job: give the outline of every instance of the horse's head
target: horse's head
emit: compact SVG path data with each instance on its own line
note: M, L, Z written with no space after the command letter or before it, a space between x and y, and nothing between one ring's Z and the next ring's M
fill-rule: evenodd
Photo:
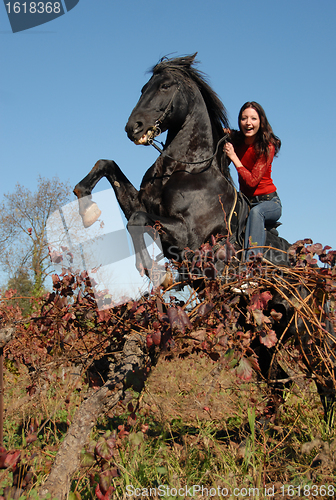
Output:
M181 74L177 71L173 71L168 67L161 67L160 71L155 70L159 64L153 69L153 75L141 91L141 97L132 112L125 127L129 139L138 144L142 144L146 145L150 144L153 138L171 127L180 127L184 121L188 113L188 101L185 96L184 87Z
M193 67L197 53L189 56L171 59L163 58L153 69L153 76L143 88L141 97L131 114L125 128L129 138L137 144L150 144L154 137L165 130L175 128L176 130L181 127L191 108L195 103L198 95L204 102L207 109L214 129L218 131L219 136L223 135L222 127L228 127L228 121L225 108L217 95L208 84L204 75Z
M174 140L181 130L180 140L176 142L180 159L182 155L181 144L185 145L185 150L191 155L195 154L194 160L201 160L202 156L208 157L224 134L223 129L229 126L225 108L217 95L209 85L204 75L194 67L196 53L194 55L171 59L162 59L153 69L153 75L143 88L141 97L132 112L125 128L129 138L137 144L151 145L154 138L162 132L168 130L166 145L172 146ZM230 177L227 164L221 166L221 157L219 160L220 168L226 177Z

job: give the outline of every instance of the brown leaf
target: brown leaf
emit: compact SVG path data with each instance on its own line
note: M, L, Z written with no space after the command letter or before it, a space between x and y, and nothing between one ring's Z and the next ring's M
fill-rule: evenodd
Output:
M251 364L248 359L247 359L243 357L240 361L239 364L236 369L237 376L242 380L246 381L250 381L252 377L253 370Z
M259 309L253 309L252 312L254 318L258 326L260 326L264 323L270 323L271 321L268 317L264 315L262 311Z
M161 342L161 331L157 330L152 333L151 337L154 344L154 345L159 346Z
M251 298L250 304L248 308L253 311L254 309L258 309L262 310L266 309L268 301L272 299L272 294L268 291L261 292L263 293L258 292L254 293Z
M113 455L114 451L115 440L107 440L103 437L100 437L96 445L95 449L95 453L106 460L110 460Z
M259 338L261 343L264 345L269 348L273 347L277 342L277 338L276 333L272 330L271 330L267 332L266 331L260 332Z
M276 321L280 321L281 317L282 319L283 314L274 310L273 308L270 313L270 316Z
M179 307L170 307L167 312L169 321L172 329L176 328L178 330L182 332L184 332L186 327L190 329L192 328L192 325L188 316L184 310L182 308L178 306Z
M207 333L206 329L202 328L204 329L200 329L192 331L190 335L193 339L197 340L202 341L204 340L207 334Z

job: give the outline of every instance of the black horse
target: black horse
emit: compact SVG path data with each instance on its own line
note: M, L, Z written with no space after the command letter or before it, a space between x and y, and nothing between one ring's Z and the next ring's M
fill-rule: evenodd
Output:
M85 226L89 226L99 218L100 211L91 198L91 192L101 178L106 177L111 185L128 222L128 229L133 239L136 255L136 265L139 270L150 273L153 263L145 244L144 233L159 228L163 252L165 258L183 262L185 249L195 251L212 238L221 235L223 242L229 238L237 248L242 221L248 212L247 202L237 192L230 175L227 159L223 153L223 143L227 138L223 128L229 127L225 108L202 74L193 65L196 55L163 60L154 67L152 77L143 88L141 97L131 114L126 126L128 137L137 144L153 144L154 137L167 130L167 137L163 151L144 176L139 191L134 187L113 160L99 160L87 176L73 189L79 200L79 209ZM271 254L269 259L278 264L286 264L289 243L268 230L266 244L281 251ZM283 321L290 321L291 314L288 304L280 298L274 306L282 307ZM267 352L261 371L266 375L271 362L271 353ZM329 403L333 401L334 390L333 385L327 393ZM319 392L324 390L321 385Z
M100 215L99 209L90 199L91 191L102 177L106 177L113 188L120 206L128 222L128 229L133 239L136 255L136 265L139 270L151 270L153 263L144 243L143 232L156 225L162 229L160 234L164 257L182 261L185 249L196 250L213 235L232 236L233 241L239 239L240 220L239 213L248 214L248 204L237 193L229 172L228 162L223 152L223 143L227 137L222 128L228 127L226 111L221 101L208 84L203 74L193 67L195 55L172 59L164 59L153 68L153 75L144 87L139 101L130 116L126 126L128 137L137 144L151 145L156 135L167 130L167 137L163 152L145 174L139 191L132 185L114 161L99 160L90 172L76 187L74 191L78 198L84 225L91 225ZM266 245L284 250L289 246L286 241L268 231ZM284 253L269 258L282 264Z

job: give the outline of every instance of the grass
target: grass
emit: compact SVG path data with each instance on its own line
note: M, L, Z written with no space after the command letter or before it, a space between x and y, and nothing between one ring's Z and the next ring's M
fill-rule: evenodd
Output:
M102 471L113 471L110 481L114 489L113 498L123 500L127 498L201 498L206 496L216 498L223 497L225 492L230 492L232 498L300 498L297 489L306 487L304 498L322 498L329 495L307 495L313 485L334 485L336 468L334 458L335 431L327 428L322 419L323 413L313 383L307 382L296 385L288 392L275 420L261 422L260 417L267 407L269 395L265 387L256 381L246 384L239 384L227 373L212 375L215 364L196 355L186 360L161 361L149 379L134 421L125 403L99 421L91 437L95 442L101 436L117 434L113 457L80 467L73 479L70 500L88 500L97 498L94 491ZM5 402L4 443L7 449L22 449L22 470L20 482L28 468L32 474L31 480L23 490L21 498L36 498L37 489L48 474L58 449L87 387L83 379L74 379L71 369L64 373L50 371L40 386L40 393L27 398L26 387L30 384L29 375L22 367L17 374L8 367L5 371ZM9 469L0 471L0 495L13 484L13 473ZM316 439L320 440L304 454L301 446ZM29 444L27 437L36 427L37 439ZM241 491L241 495L232 495L235 488ZM327 443L321 451L321 442Z

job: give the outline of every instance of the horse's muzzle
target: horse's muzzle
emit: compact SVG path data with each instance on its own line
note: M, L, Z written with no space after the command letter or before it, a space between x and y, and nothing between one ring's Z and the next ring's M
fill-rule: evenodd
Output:
M156 126L149 127L147 130L144 127L142 122L136 122L133 127L128 124L126 125L125 130L127 134L129 139L133 142L138 145L148 145L152 143L154 138L161 133L160 129Z

